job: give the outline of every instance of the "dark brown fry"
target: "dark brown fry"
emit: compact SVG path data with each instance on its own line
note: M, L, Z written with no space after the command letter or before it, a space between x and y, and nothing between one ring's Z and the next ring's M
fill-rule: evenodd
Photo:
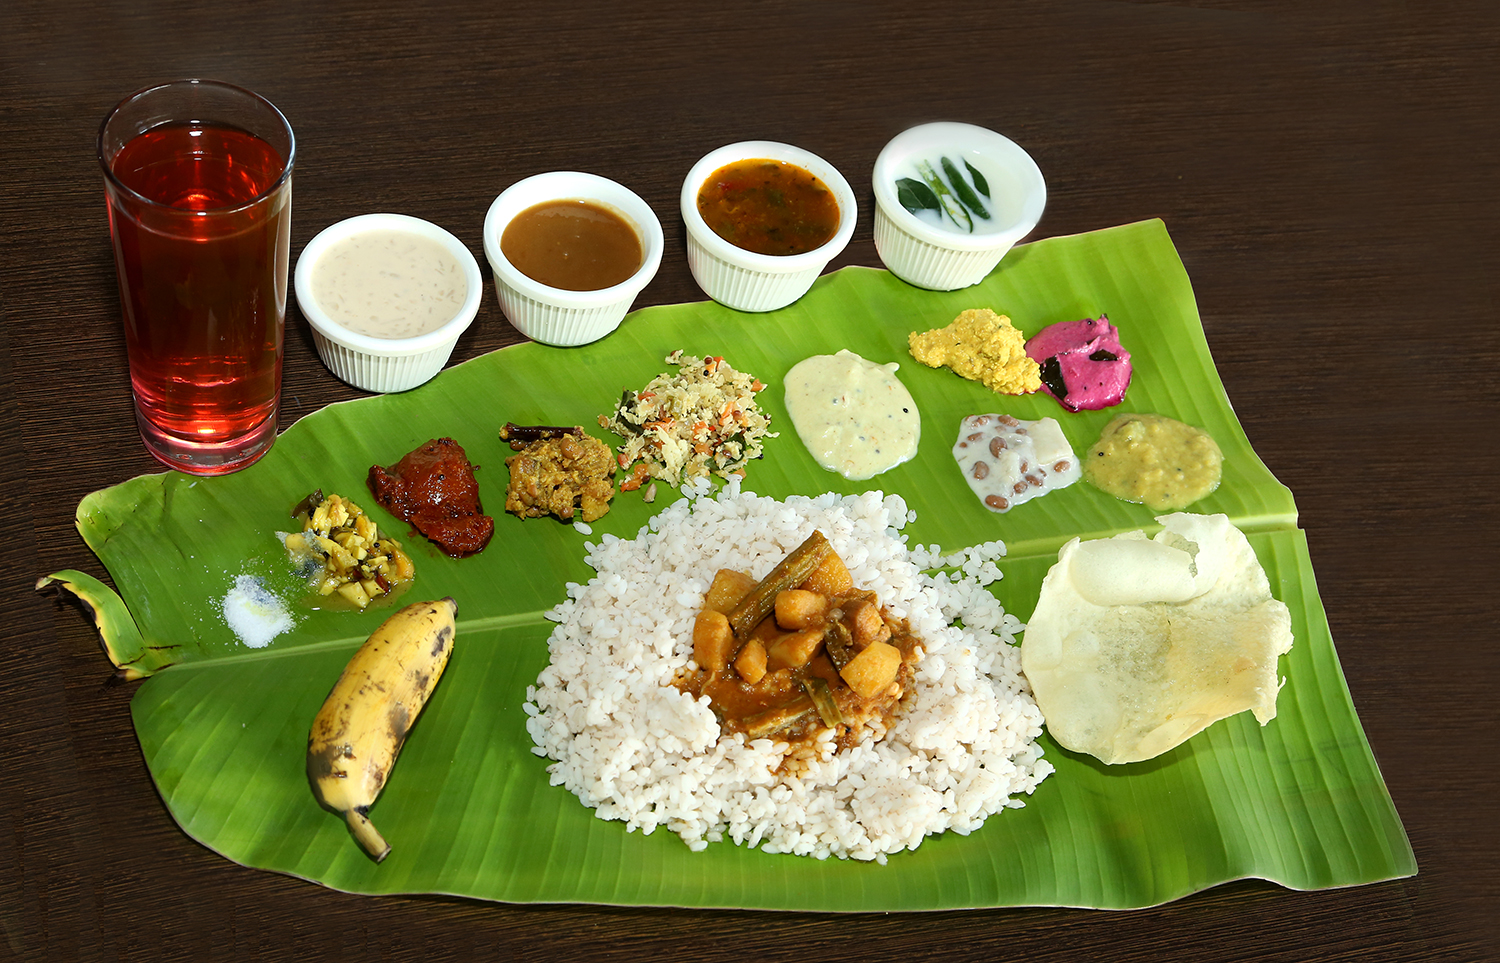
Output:
M499 435L500 439L511 443L512 450L521 450L527 443L570 435L581 437L583 433L582 426L549 426L543 425L523 426L508 422L500 429Z
M291 513L292 518L303 518L310 517L313 512L325 499L321 488L316 489L294 507Z

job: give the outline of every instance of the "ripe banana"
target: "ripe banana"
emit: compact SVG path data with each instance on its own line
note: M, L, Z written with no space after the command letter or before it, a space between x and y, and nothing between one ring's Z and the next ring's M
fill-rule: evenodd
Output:
M323 806L344 815L357 842L379 863L391 849L368 818L368 812L380 794L409 731L437 683L449 659L456 628L456 601L450 598L413 604L400 609L379 626L351 659L312 723L307 752L307 773L314 795Z

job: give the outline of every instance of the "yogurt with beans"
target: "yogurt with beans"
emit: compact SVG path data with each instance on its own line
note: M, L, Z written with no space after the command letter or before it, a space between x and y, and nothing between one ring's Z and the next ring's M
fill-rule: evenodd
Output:
M1035 421L1023 421L1005 414L979 414L962 419L953 454L967 482L985 507L997 513L1003 513L1032 499L1072 484L1082 476L1080 466L1056 419L1046 418Z

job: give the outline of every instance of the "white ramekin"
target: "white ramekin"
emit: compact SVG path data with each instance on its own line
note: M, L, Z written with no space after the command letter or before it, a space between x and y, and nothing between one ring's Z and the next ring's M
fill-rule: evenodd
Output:
M1013 245L1032 231L1040 219L1046 200L1045 182L1034 160L1012 140L987 129L963 123L937 122L911 128L890 141L877 157L872 177L875 197L874 239L879 256L892 273L915 286L935 290L954 290L976 284L989 274ZM898 200L895 182L904 163L916 157L937 161L942 156L969 162L984 174L1003 223L989 233L959 234L927 223L904 208Z
M482 297L483 279L477 262L467 247L449 232L426 220L398 214L376 213L352 217L325 228L300 253L295 272L295 291L301 311L312 327L315 344L321 359L334 375L354 387L373 392L399 392L418 387L437 375L447 362L458 339L475 318ZM468 290L463 305L454 317L437 329L408 339L384 339L356 333L335 322L318 304L312 290L312 273L317 260L331 245L355 235L374 230L394 230L425 237L440 243L455 256L465 275Z
M526 337L555 346L574 346L596 341L617 329L637 295L656 276L665 243L660 221L650 206L638 195L613 180L584 172L552 172L527 177L503 191L490 206L484 222L484 249L496 281L497 296L508 321ZM537 204L552 200L587 200L612 209L634 227L642 245L643 263L633 276L615 286L591 291L574 291L555 288L533 280L508 261L501 249L501 237L513 217Z
M838 170L817 155L793 146L772 141L748 141L727 145L707 154L692 167L683 184L680 204L687 231L689 265L697 283L714 301L744 312L764 312L786 307L807 292L827 264L849 244L858 218L855 192ZM697 207L698 192L706 180L720 168L737 160L764 158L795 164L812 173L834 193L841 220L833 237L821 247L798 255L780 256L759 254L737 247L714 232L703 219Z

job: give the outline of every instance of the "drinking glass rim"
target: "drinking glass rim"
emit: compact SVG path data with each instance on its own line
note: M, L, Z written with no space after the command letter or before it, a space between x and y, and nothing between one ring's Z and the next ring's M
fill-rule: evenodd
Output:
M247 88L227 82L197 78L187 78L144 87L125 97L108 112L101 123L96 143L96 154L107 182L133 199L158 210L192 216L233 213L257 206L281 190L290 178L293 170L296 148L295 134L289 122L281 111L265 97ZM139 193L119 179L105 157L105 132L111 120L127 105L155 92L187 84L219 88L245 95L269 109L287 132L288 150L282 172L271 185L244 203L232 206L208 208L201 210L188 210L163 203ZM131 139L163 125L158 124L134 134Z

